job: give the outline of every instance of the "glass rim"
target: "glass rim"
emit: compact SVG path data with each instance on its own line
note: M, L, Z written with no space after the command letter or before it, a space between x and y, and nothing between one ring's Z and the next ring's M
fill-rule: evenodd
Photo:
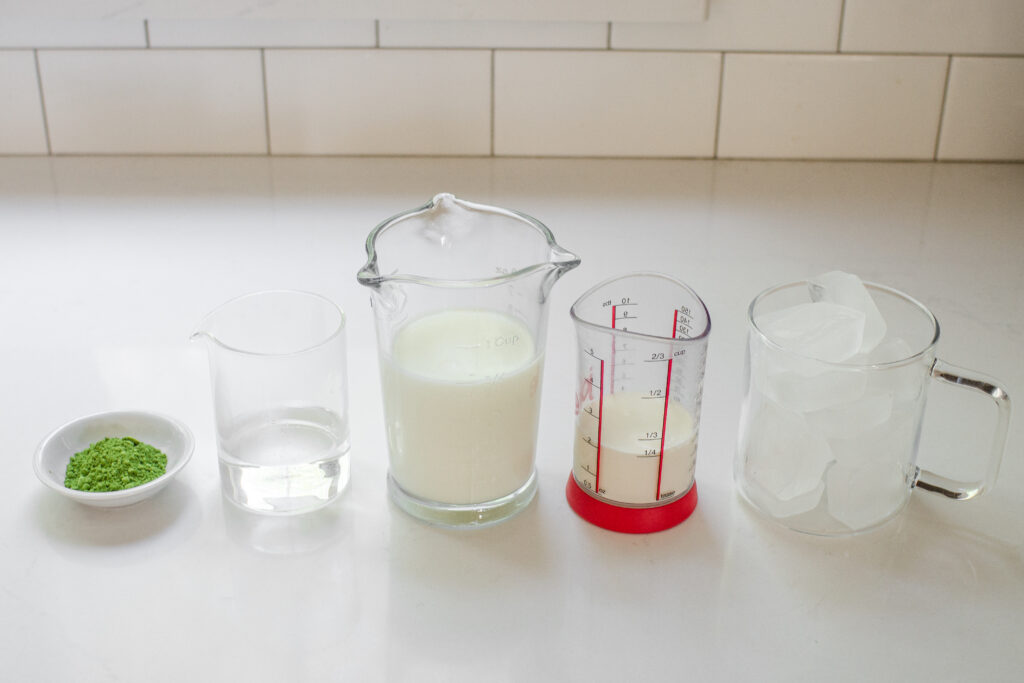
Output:
M877 290L901 299L923 312L932 325L933 333L930 341L921 349L900 359L878 363L852 363L845 361L828 361L785 348L774 341L754 321L754 311L758 304L768 297L781 291L795 287L806 287L810 280L797 280L775 285L762 291L751 300L747 310L747 324L769 348L803 359L833 367L849 369L854 368L882 368L902 365L919 359L935 347L940 337L940 324L928 307L913 297L900 290L876 283L866 281L862 282L866 288Z
M552 269L568 270L579 265L580 258L557 243L551 230L542 222L522 212L460 199L449 193L439 193L426 203L418 207L398 213L384 220L371 230L365 241L367 260L357 274L357 281L362 285L376 288L386 282L398 282L448 288L467 288L495 286L530 275L537 272ZM409 273L397 273L382 275L378 269L378 254L375 242L380 236L403 221L429 211L437 206L442 201L450 201L462 207L481 212L504 216L529 225L545 239L550 250L550 258L542 263L532 264L518 270L492 277L457 280L431 277Z
M190 335L190 340L194 340L201 336L209 339L223 349L239 354L256 357L279 358L300 355L321 348L335 339L344 332L347 318L343 310L331 300L320 294L303 290L283 289L269 289L246 293L235 297L224 302L205 315L200 322L198 328ZM316 299L323 303L337 315L337 323L333 329L320 340L310 345L295 350L284 352L265 352L239 348L226 343L204 329L204 324L213 317L228 307L250 298L268 295L279 295L281 294Z
M570 316L573 322L594 330L648 340L652 340L670 344L693 343L708 340L711 328L711 316L703 299L688 285L675 277L654 271L636 271L606 279L592 286L577 298L570 308ZM601 288L612 283L622 280L637 277L651 277L666 280L691 294L701 306L707 323L699 335L682 338L672 338L664 336L619 329L584 319L578 313L577 308L583 300L588 298Z

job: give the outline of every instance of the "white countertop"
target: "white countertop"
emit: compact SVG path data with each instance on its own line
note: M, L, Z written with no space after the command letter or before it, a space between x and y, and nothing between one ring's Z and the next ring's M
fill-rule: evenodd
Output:
M828 680L1017 681L1024 664L1024 175L1021 165L432 159L0 158L0 426L7 472L0 480L0 664L8 681L241 681ZM732 482L748 301L766 286L839 268L903 290L930 306L942 324L941 358L1000 378L1018 404L1001 473L992 493L957 503L917 490L904 514L876 532L849 539L821 539L790 532L765 521L739 499ZM538 451L539 496L523 514L492 528L460 532L427 527L391 506L385 490L386 454L369 294L355 283L367 232L386 216L419 205L439 191L524 211L543 221L584 263L554 286ZM697 467L700 503L684 525L650 536L621 535L589 526L568 508L562 491L571 466L574 345L568 307L587 287L608 276L639 269L661 270L681 278L701 294L713 315ZM332 298L347 311L352 412L352 485L337 503L306 517L275 519L244 514L220 498L206 352L187 337L204 313L238 293L278 287L312 290ZM49 431L80 414L131 408L160 411L183 419L197 436L196 453L179 478L154 499L118 511L84 508L45 488L32 474L31 453ZM980 469L995 411L985 400L933 385L919 463L931 469Z

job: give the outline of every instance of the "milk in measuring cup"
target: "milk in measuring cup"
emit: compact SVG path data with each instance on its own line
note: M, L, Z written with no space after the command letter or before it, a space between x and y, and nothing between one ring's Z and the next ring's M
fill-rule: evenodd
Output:
M607 395L583 405L577 419L574 452L574 476L581 486L592 492L597 489L601 497L616 502L631 504L650 504L678 496L688 491L694 479L696 436L694 420L691 414L677 402L669 401L667 407L664 398L634 391L626 391ZM659 484L659 463L661 468L660 489Z
M391 476L407 493L431 501L454 504L470 504L498 499L521 488L531 476L537 433L542 361L529 330L517 319L495 312L480 310L450 310L424 316L409 323L396 334L391 356L382 356L381 365L384 404L388 429Z

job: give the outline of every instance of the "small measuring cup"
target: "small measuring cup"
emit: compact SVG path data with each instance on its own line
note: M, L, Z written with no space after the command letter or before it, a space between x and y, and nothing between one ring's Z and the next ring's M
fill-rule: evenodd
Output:
M536 490L535 459L549 292L559 277L579 264L579 258L558 245L547 226L521 213L460 200L449 194L439 194L428 204L390 218L374 228L367 240L368 261L358 273L359 283L370 288L375 317L389 455L389 491L397 506L417 518L446 527L479 526L498 522L520 511L532 500Z
M573 470L566 487L567 500L576 513L597 526L621 532L644 533L665 530L687 519L698 502L694 474L702 389L710 322L706 305L690 287L667 275L640 272L605 280L582 295L571 308L578 343Z

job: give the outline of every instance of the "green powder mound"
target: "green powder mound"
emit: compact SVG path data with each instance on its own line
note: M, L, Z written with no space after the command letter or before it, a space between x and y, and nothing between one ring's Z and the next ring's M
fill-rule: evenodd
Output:
M65 486L71 489L93 492L110 492L136 487L159 477L166 473L167 456L156 448L130 437L118 438L106 438L91 445L71 458L66 471Z

